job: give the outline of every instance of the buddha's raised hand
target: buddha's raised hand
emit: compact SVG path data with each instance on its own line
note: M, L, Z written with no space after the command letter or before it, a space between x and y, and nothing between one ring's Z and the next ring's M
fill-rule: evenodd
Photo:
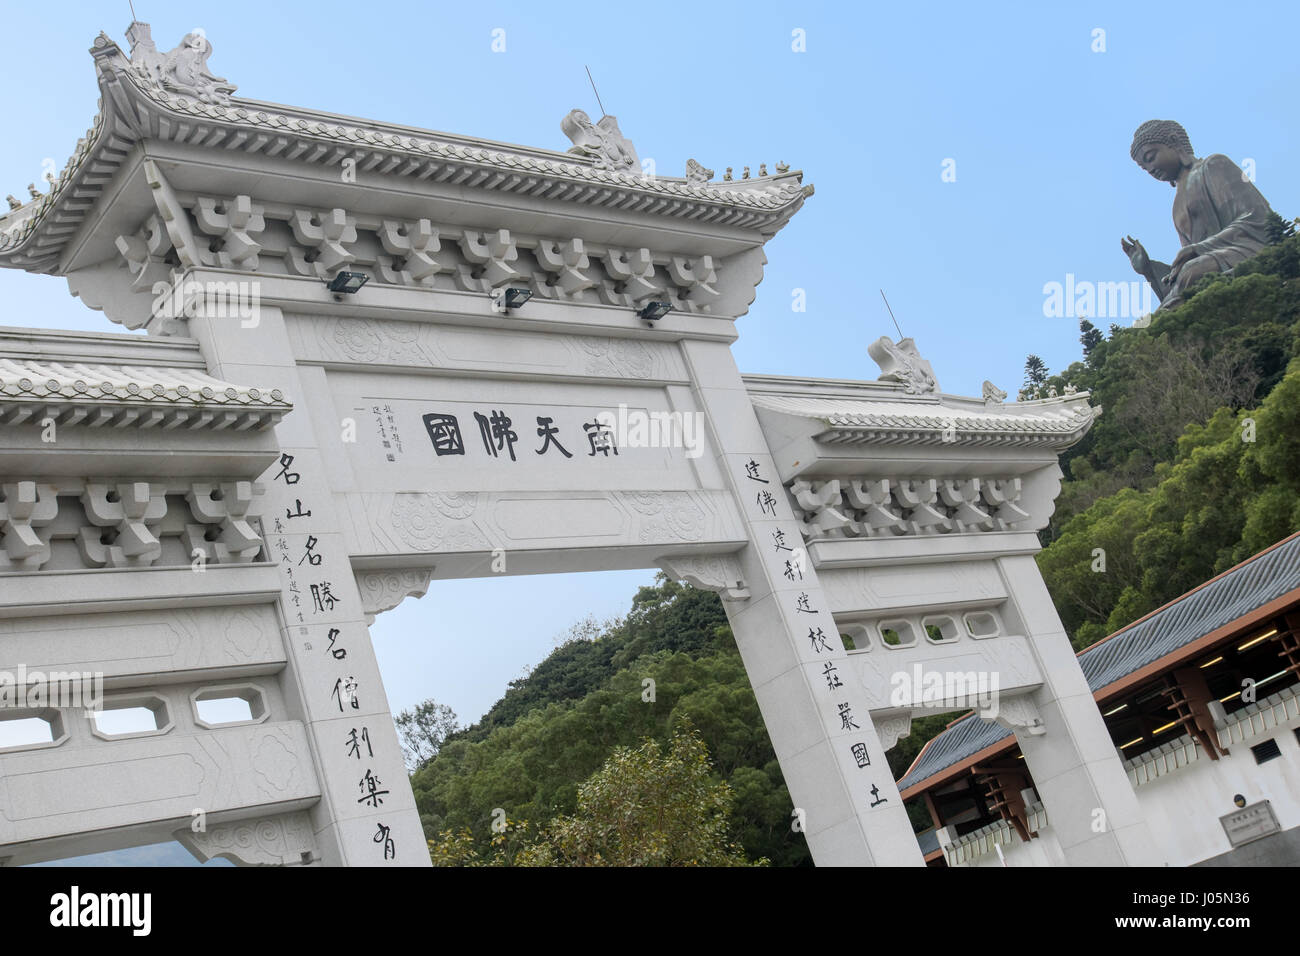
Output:
M1136 273L1144 275L1150 266L1150 259L1142 244L1130 236L1121 240L1121 246Z

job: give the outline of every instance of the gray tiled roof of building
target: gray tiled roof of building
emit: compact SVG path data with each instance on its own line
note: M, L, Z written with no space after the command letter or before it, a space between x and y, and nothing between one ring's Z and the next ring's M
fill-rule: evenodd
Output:
M936 830L932 828L915 835L917 839L922 855L925 856L940 849L938 834Z
M1078 660L1093 693L1264 605L1300 587L1300 533L1297 533L1138 621L1084 650ZM1012 735L995 722L980 719L972 714L959 720L931 741L919 759L897 785L902 791Z

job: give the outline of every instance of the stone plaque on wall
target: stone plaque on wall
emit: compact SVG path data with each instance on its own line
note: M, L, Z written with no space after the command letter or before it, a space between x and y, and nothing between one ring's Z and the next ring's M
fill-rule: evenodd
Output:
M1280 826L1268 800L1263 800L1221 817L1220 821L1231 844L1234 848L1280 831Z

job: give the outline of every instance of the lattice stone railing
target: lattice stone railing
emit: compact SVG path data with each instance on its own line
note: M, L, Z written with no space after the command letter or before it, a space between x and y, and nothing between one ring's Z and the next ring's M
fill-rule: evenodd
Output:
M1136 788L1199 760L1201 756L1200 748L1189 734L1164 743L1131 759L1122 761L1131 784Z
M1013 826L1007 820L998 820L958 838L949 844L941 846L949 867L972 862L994 851L996 846L1014 846L1023 842ZM1027 822L1031 833L1038 833L1048 825L1047 813L1042 802L1038 801L1026 808Z
M1247 705L1229 717L1225 725L1217 731L1219 744L1224 749L1265 735L1300 717L1300 685L1294 685L1264 699ZM1184 735L1123 762L1130 781L1135 788L1201 760L1204 756L1201 749L1190 735Z
M1246 705L1230 717L1226 726L1218 731L1220 744L1226 747L1260 736L1300 717L1300 685L1292 685L1262 700Z

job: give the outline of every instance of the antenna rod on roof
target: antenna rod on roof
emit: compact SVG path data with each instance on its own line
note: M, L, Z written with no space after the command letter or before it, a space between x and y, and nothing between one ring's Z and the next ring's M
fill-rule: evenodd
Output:
M131 11L132 17L132 22L139 22L134 9L132 0L127 0Z
M891 320L893 320L901 340L904 337L899 326L882 288L880 292L891 317Z
M584 65L585 68L590 81L603 117L606 114L601 101L589 68Z

